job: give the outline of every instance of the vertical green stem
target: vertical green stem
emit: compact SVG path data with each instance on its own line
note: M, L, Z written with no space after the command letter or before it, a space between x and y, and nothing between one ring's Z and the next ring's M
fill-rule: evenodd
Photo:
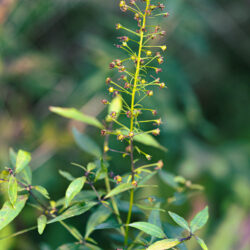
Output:
M138 51L136 69L135 73L134 82L132 93L131 104L131 113L130 128L130 132L133 132L134 128L134 115L135 95L136 95L138 79L140 72L141 55L143 44L144 32L146 24L146 20L147 12L150 2L150 0L146 0L146 8L143 16L143 20L142 25L140 31L140 39ZM128 224L130 223L133 205L134 197L134 190L133 188L130 192L130 198L129 209L126 222L125 235L125 239L124 243L126 249L127 248L128 242L129 227ZM133 139L130 139L129 143L131 148L131 164L132 180L134 180L134 172L133 151Z

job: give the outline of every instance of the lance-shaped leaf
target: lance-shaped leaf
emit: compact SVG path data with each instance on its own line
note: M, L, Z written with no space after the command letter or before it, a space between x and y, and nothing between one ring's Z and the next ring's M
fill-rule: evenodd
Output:
M11 175L9 179L8 188L8 195L11 203L14 207L17 197L17 181L15 177L16 176Z
M30 153L27 152L22 150L19 150L17 154L16 163L16 173L18 173L22 171L29 163L31 161L31 157Z
M103 127L103 125L94 117L87 115L86 115L79 111L74 108L68 108L54 107L50 107L50 111L51 111L57 114L67 118L73 119L79 121L80 121L89 125L91 125L102 129Z
M119 115L122 108L122 99L121 95L118 95L114 98L113 99L109 105L108 111L108 115L106 119L107 122L111 122L112 120L110 116L109 115L113 112L115 112L116 116L116 120L117 119Z
M33 190L34 189L37 191L47 199L50 199L48 191L43 187L41 186L33 186Z
M43 232L46 226L47 222L47 218L46 216L42 214L42 215L39 216L37 220L38 229L38 233L41 235Z
M190 231L190 229L188 223L184 218L180 216L175 213L168 211L170 212L168 212L172 219L181 227L189 231Z
M84 213L90 209L98 203L95 202L90 202L88 203L83 205L77 204L71 207L65 211L65 212L51 220L47 223L49 224L60 221L76 216L80 215Z
M204 239L202 239L197 236L195 236L196 239L199 244L203 250L208 250L208 248L203 240Z
M207 221L209 216L208 211L208 207L206 207L197 214L196 215L192 220L190 224L191 230L192 234L193 233L205 225Z
M59 174L69 181L73 181L75 179L69 172L61 170L59 170Z
M14 208L12 205L9 201L6 201L0 211L0 230L1 230L6 226L20 213L24 206L28 198L28 196L26 195L21 195L23 196L18 196Z
M165 238L166 236L164 232L163 232L161 228L153 224L146 222L133 222L135 223L130 223L129 226L140 230L147 234L148 234L157 238Z
M139 134L134 136L134 140L145 145L150 146L161 149L161 150L166 151L168 150L163 146L161 145L160 144L153 136L149 135L151 134L141 133L143 134Z
M166 240L161 240L154 243L147 248L147 250L161 250L170 249L180 244L181 242L180 240L176 239L164 239Z
M124 183L120 184L110 191L105 197L105 199L109 198L118 194L124 192L133 188L135 188L135 186L130 183Z
M85 239L94 231L96 227L102 223L107 220L111 213L110 209L107 208L103 206L100 206L90 217L87 223L85 237L84 237Z
M100 158L102 154L101 150L99 147L91 138L84 134L82 134L75 128L73 128L72 131L76 144L83 150L88 153L96 157L96 158Z
M65 206L67 207L69 206L72 199L80 192L83 187L86 180L86 177L80 177L76 179L71 182L66 191L65 198Z

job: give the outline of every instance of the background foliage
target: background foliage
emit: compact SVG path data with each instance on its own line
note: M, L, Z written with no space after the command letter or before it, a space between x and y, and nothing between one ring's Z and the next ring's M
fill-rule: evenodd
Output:
M166 4L170 15L161 25L167 32L167 61L161 76L168 84L168 90L156 94L152 99L152 106L156 106L164 122L159 140L168 150L168 154L150 148L150 154L164 159L165 169L175 174L181 174L195 183L202 184L205 188L204 192L190 198L190 203L180 199L166 208L188 218L207 204L210 208L210 222L202 231L202 236L206 241L209 249L248 249L250 244L249 231L249 203L250 123L249 111L250 101L250 36L248 30L250 22L248 1L218 0L207 1L189 0L168 0ZM31 152L33 156L34 182L47 188L55 200L64 194L67 183L58 173L58 169L69 170L77 175L78 171L69 164L73 161L85 164L93 158L75 145L71 131L73 126L93 137L101 144L103 138L96 134L96 130L51 114L48 109L49 105L81 108L85 113L104 118L103 106L100 101L105 95L105 79L109 73L108 64L119 51L114 45L118 33L114 28L115 23L120 22L131 26L133 21L119 12L118 1L82 0L22 0L5 0L0 2L0 75L0 163L2 168L8 164L8 147L21 148ZM72 237L58 225L52 223L41 237L35 231L19 237L1 242L2 249L53 249ZM1 232L1 237L34 224L35 220L27 207L14 223ZM162 179L153 179L161 184L161 189L154 191L166 199L173 197L173 189L166 185ZM111 161L117 174L122 174L126 167L115 155ZM81 219L73 220L73 224L86 225L86 214ZM196 249L197 245L191 241L188 245L188 249ZM104 239L105 234L95 233L95 238ZM171 221L170 216L161 219ZM181 207L177 203L184 203Z

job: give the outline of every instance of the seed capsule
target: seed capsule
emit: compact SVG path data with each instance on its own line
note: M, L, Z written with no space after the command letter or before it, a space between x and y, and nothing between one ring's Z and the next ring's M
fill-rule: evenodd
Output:
M114 90L113 87L110 87L108 91L111 93L113 93Z

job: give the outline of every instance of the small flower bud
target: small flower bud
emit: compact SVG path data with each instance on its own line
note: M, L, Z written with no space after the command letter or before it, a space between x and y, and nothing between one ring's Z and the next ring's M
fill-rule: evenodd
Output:
M123 42L122 45L124 47L128 46L127 45L127 42Z
M116 113L115 111L112 111L110 114L111 117L114 118L115 118L117 114Z
M117 66L121 66L122 64L122 63L120 59L116 59L115 62L115 63Z
M132 59L133 61L137 59L136 58L133 54L131 57L131 61Z
M125 81L127 81L127 76L123 75L121 75L121 79Z
M133 186L137 187L138 184L137 181L133 180L132 183Z
M162 69L160 68L155 68L156 74L159 74L157 73L162 72Z
M166 33L166 31L161 31L160 34L162 36L164 36Z
M149 8L151 10L153 10L157 8L157 6L155 5L150 5Z
M109 65L109 68L112 69L115 67L115 63L113 62L112 61Z
M107 90L111 93L113 93L114 90L113 87L111 87Z
M160 83L159 87L161 88L165 88L165 83L163 82L161 83Z
M131 137L135 136L133 135L135 134L131 131L132 132L129 132L128 136Z
M159 160L157 163L157 166L154 168L157 170L163 169L162 168L164 165L162 160Z
M145 155L145 156L147 160L151 160L152 156L148 154Z
M131 84L127 82L124 84L124 88L127 89L131 87Z
M158 128L154 130L153 130L152 134L156 136L160 134L160 129Z
M152 113L154 116L157 115L157 111L156 110L152 110Z
M142 84L145 84L146 82L145 78L144 80L143 78L141 81Z
M148 96L153 96L153 91L152 90L148 90L147 93Z
M164 62L163 58L161 57L157 59L158 63L161 64Z
M137 12L134 17L135 20L138 20L140 16Z
M166 47L168 46L164 45L159 48L163 49L161 50L164 51L168 48Z
M122 2L121 0L119 6L120 8L125 6L126 4L126 2L122 0Z
M125 137L121 134L120 133L117 137L117 140L122 141L124 138Z
M116 182L118 184L122 182L122 177L119 175L118 175L114 177L114 179Z
M107 130L103 129L102 131L101 129L101 135L104 136L107 134Z
M109 77L107 77L106 80L106 84L109 84L111 82L111 78Z
M131 146L130 145L125 148L126 152L130 153L131 151Z
M156 123L156 125L161 125L162 123L162 121L160 117L159 119L155 121Z
M122 25L118 23L117 25L116 23L116 29L121 29L122 27Z
M102 102L104 105L108 104L109 102L105 99L103 99Z
M164 4L160 3L159 3L157 7L161 9L162 10L165 8Z
M108 152L109 150L109 148L106 144L104 147L104 152Z
M127 117L130 118L131 118L131 111L127 111L126 114Z
M149 49L147 52L146 50L146 55L149 56L153 55L152 54L152 53Z
M167 12L165 13L163 13L164 18L165 17L168 17L169 15L169 13Z
M119 67L119 72L124 72L125 70L125 65L124 67L123 65Z
M130 4L133 5L135 5L135 0L130 0Z

